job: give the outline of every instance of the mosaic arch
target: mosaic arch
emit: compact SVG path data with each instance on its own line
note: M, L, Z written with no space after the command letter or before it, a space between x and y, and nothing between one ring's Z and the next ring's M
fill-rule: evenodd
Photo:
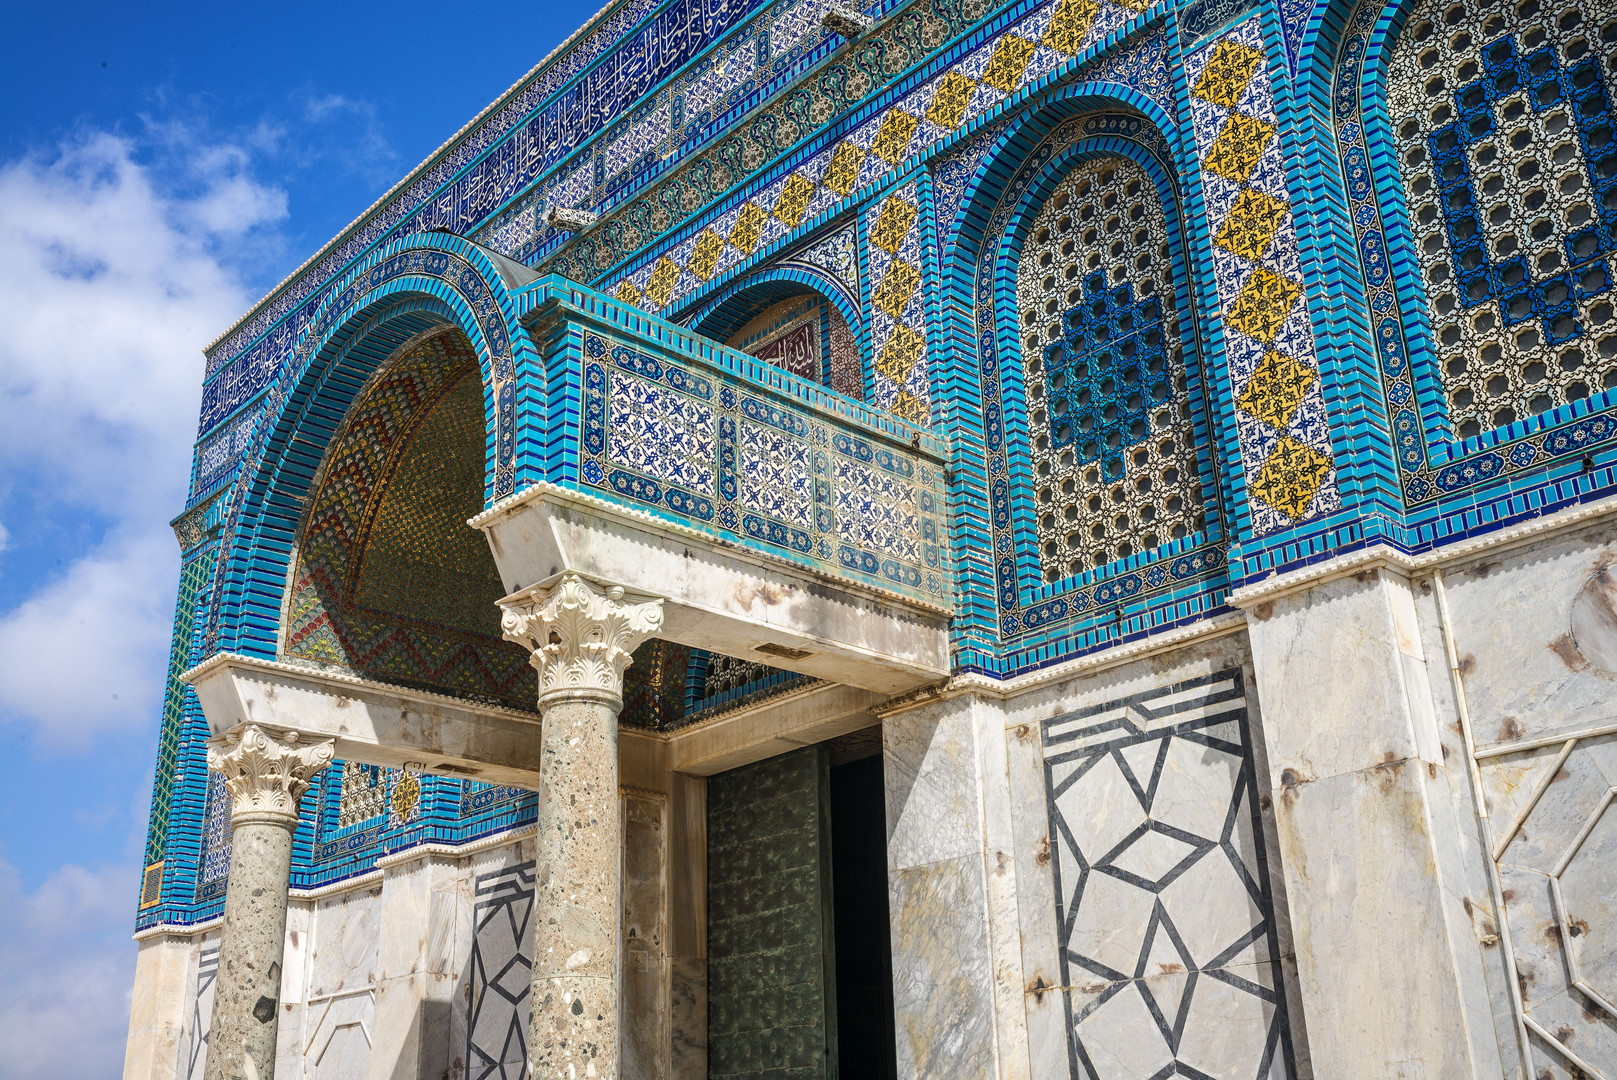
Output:
M378 370L352 404L321 465L298 536L284 608L281 659L351 672L364 677L532 710L538 692L525 650L502 639L496 602L504 592L484 536L464 523L483 508L482 472L485 426L476 354L460 331L444 327L410 343ZM639 647L626 678L623 723L654 728L676 725L686 713L691 649L653 640ZM355 767L344 772L342 812L352 816L397 786L398 776Z
M1617 79L1617 19L1597 7L1545 0L1416 0L1407 4L1364 0L1347 17L1332 88L1332 112L1354 241L1358 248L1381 381L1393 428L1396 460L1406 503L1422 505L1560 458L1580 456L1617 436L1607 391L1617 384L1617 292L1612 259L1617 256L1617 148L1612 107Z
M969 198L951 274L971 273L972 333L980 385L998 635L1012 646L1032 644L1062 625L1079 624L1079 648L1105 641L1114 631L1106 617L1135 600L1197 590L1223 567L1218 486L1209 455L1191 294L1184 268L1173 148L1158 128L1140 114L1110 112L1030 121L1023 131L1008 130L986 157L976 193ZM1152 319L1140 310L1127 312L1135 327L1157 332L1166 376L1170 354L1180 366L1169 379L1146 382L1145 407L1152 384L1166 387L1164 431L1152 428L1162 408L1143 418L1108 418L1101 402L1092 420L1119 425L1119 452L1084 461L1081 423L1058 437L1049 407L1051 388L1042 351L1032 365L1025 353L1022 301L1036 308L1041 351L1048 323L1055 322L1064 343L1066 315L1098 322L1070 364L1063 358L1061 388L1075 419L1091 400L1069 395L1066 384L1095 342L1099 322L1108 322L1108 339L1121 328L1117 297L1125 281L1110 279L1120 264L1129 287L1124 307L1137 308L1144 280L1159 299ZM1039 233L1065 215L1053 208L1067 195L1066 209L1079 207L1077 187L1090 180L1082 201L1106 196L1095 184L1110 162L1111 179L1126 216L1137 205L1142 221L1129 223L1125 247L1143 225L1148 235L1126 264L1110 251L1114 238L1079 251L1089 228ZM1132 541L1121 538L1140 524L1138 512L1163 497L1161 468L1148 491L1141 491L1145 465L1133 466L1133 450L1143 441L1147 464L1171 438L1176 519L1141 529ZM1031 254L1034 267L1049 254L1052 273L1029 274L1018 290L1018 266ZM1129 463L1115 485L1100 476L1108 461ZM1068 535L1082 530L1078 554L1068 554ZM1148 551L1134 546L1152 531L1160 542ZM1117 527L1118 505L1129 507L1130 521ZM1135 264L1149 247L1150 263L1142 269ZM1124 491L1124 503L1113 504L1113 487ZM1143 419L1145 430L1137 435L1131 419ZM1071 265L1080 270L1070 283L1064 275ZM1127 392L1113 406L1129 405ZM1099 541L1089 530L1103 526Z
M273 657L278 647L281 610L270 594L245 588L247 580L282 580L291 562L291 538L298 528L317 462L306 459L307 447L329 447L349 406L380 365L415 338L445 326L458 327L476 360L481 404L489 433L481 457L484 505L515 490L516 399L519 380L535 379L538 355L516 315L510 289L528 272L451 235L425 234L396 243L370 257L348 275L312 319L293 356L263 394L242 406L241 416L250 420L242 465L230 493L222 533L235 538L233 549L219 561L204 652L228 650Z
M410 345L381 368L353 403L322 464L298 538L286 596L282 659L344 669L365 677L532 709L537 696L534 674L523 648L502 640L497 604L504 591L484 536L465 522L482 510L485 431L481 385L475 353L462 333L447 328Z

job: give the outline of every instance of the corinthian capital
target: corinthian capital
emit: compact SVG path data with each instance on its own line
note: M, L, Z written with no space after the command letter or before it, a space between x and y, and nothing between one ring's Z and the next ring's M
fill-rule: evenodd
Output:
M333 760L335 747L332 741L302 743L297 732L288 732L278 738L249 723L239 732L231 732L209 742L208 767L222 774L225 785L232 796L232 819L237 823L247 816L259 816L297 823L299 799L310 785L310 779Z
M662 599L641 602L625 601L623 588L615 586L603 592L579 576L569 572L551 589L530 592L501 602L503 636L532 650L530 661L539 673L539 702L561 696L604 696L620 704L623 676L635 647L662 628Z

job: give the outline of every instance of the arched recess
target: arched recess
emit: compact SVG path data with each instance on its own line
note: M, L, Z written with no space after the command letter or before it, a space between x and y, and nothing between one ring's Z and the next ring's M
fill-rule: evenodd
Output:
M956 386L981 390L982 457L980 491L959 493L963 501L980 499L988 506L993 564L973 574L994 582L997 632L1004 639L1077 617L1097 618L1118 604L1219 571L1225 477L1215 468L1194 312L1199 299L1187 270L1180 220L1182 200L1176 181L1182 152L1172 126L1149 101L1119 89L1116 95L1067 97L1005 131L972 178L955 224L957 241L945 268L945 294L970 300L956 306L950 376ZM1182 535L1158 532L1149 551L1132 542L1114 546L1110 562L1044 567L1029 407L1029 377L1015 307L1017 266L1041 206L1075 170L1109 159L1123 162L1161 210L1159 249L1153 257L1174 310L1172 331L1164 341L1182 357L1183 381L1174 385L1175 424L1186 423L1193 449L1179 439L1173 456L1186 458L1175 477L1200 502ZM1096 513L1089 502L1098 495L1104 512L1112 506L1110 486L1085 494L1077 514ZM1067 528L1065 504L1059 508L1057 528ZM1133 519L1128 526L1144 542L1147 534Z
M465 522L483 509L483 471L486 430L477 356L463 332L447 325L417 335L383 362L351 404L317 471L295 539L283 608L280 659L341 670L362 677L530 709L538 692L526 650L502 639L497 604L504 591L485 538Z
M542 375L531 339L516 317L511 292L535 274L450 235L417 234L374 253L332 287L270 387L231 498L224 529L225 556L219 560L206 651L233 651L273 658L280 636L281 600L296 534L319 465L356 397L383 364L415 338L448 327L459 331L475 359L485 435L481 465L483 503L511 494L519 481L517 401L519 386L532 385L536 398L542 391ZM522 418L523 423L543 423L541 418Z
M1617 18L1595 7L1542 0L1363 1L1346 18L1333 76L1333 120L1348 211L1366 287L1379 380L1391 409L1396 457L1406 500L1419 504L1542 463L1550 445L1492 449L1585 415L1617 381L1617 113Z
M782 367L797 376L825 385L840 393L861 401L864 397L864 372L858 341L859 314L851 308L841 290L802 270L771 268L737 282L703 304L689 318L692 329L723 344Z

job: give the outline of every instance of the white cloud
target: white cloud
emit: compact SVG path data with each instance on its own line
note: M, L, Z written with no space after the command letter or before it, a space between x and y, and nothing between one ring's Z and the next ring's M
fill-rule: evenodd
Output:
M76 748L97 731L148 724L157 712L177 574L177 548L165 522L183 506L200 393L203 347L252 302L249 290L225 256L261 241L286 214L286 195L251 178L249 153L230 143L199 145L172 124L157 134L161 169L142 162L136 141L105 133L85 133L56 148L0 167L0 491L27 492L30 511L64 526L87 519L104 530L98 543L0 618L0 718L31 721L47 748ZM14 545L25 540L15 515L10 517Z
M0 168L0 468L15 485L21 472L62 501L149 521L179 508L200 393L201 348L251 301L239 278L219 257L220 243L285 217L285 195L250 180L241 154L227 147L191 156L192 197L173 198L161 193L130 140L99 132L76 138L50 156L36 155Z
M73 864L61 866L33 892L24 892L14 868L0 860L0 970L7 974L0 982L0 1079L18 1080L105 1080L121 1073L137 947L129 939L130 912L139 873L133 866L87 868Z
M97 550L74 562L62 576L45 584L14 609L0 617L0 708L33 719L44 744L54 750L85 749L97 732L111 728L144 726L156 715L161 700L164 656L169 642L178 565L177 546L166 529L138 529L128 533L114 532Z

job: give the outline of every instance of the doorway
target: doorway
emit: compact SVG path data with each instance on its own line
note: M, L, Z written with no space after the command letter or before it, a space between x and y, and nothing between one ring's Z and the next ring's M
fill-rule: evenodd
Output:
M710 778L708 789L708 1074L713 1080L788 1075L806 1080L893 1080L896 1076L886 862L885 801L879 727L754 763Z

